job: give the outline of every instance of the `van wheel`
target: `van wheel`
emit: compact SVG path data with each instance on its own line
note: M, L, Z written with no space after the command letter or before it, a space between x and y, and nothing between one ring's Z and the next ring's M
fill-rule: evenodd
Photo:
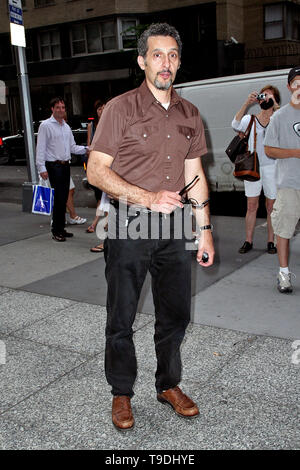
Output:
M9 165L14 165L16 161L16 155L13 153L9 154L8 166Z
M10 157L8 153L6 151L0 158L0 163L1 165L5 165L9 164Z

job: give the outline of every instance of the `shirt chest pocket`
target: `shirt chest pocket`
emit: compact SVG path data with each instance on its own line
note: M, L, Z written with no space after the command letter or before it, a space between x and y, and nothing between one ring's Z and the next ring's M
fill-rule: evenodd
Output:
M128 131L128 137L138 143L142 145L152 145L155 140L157 141L159 131L159 127L157 126L144 125L142 126L131 126Z
M188 153L192 140L195 135L195 129L190 127L178 125L177 127L179 146L179 150L185 152L183 153Z

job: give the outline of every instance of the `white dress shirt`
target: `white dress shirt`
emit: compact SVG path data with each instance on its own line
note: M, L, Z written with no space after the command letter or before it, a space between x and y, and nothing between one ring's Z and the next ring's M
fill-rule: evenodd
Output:
M39 127L37 139L36 156L36 164L39 173L46 172L45 161L65 160L68 161L71 159L71 153L82 155L86 153L86 147L76 145L72 131L69 125L63 120L61 125L52 115L50 118L42 122Z

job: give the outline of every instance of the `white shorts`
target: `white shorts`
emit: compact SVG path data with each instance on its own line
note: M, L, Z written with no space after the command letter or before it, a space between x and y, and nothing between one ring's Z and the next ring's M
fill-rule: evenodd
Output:
M275 173L276 169L275 165L260 166L260 180L254 182L244 181L245 189L245 195L248 197L255 197L260 195L262 188L265 196L269 199L276 199L277 190L276 185L276 180Z
M75 187L75 185L73 181L72 177L70 177L70 183L69 190L76 188Z

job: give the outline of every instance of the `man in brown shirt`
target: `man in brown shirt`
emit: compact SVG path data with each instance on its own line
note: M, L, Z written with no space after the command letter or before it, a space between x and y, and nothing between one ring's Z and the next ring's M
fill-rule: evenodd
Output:
M196 404L182 392L178 385L181 378L180 346L190 319L191 287L191 252L186 249L186 239L177 237L175 231L175 214L184 213L180 190L198 175L198 180L189 190L188 197L200 202L194 211L200 230L197 257L199 264L206 267L213 264L214 252L208 206L201 207L201 202L208 200L208 189L200 158L207 152L203 125L197 108L179 96L172 87L180 62L182 44L178 32L168 24L153 24L143 33L138 44L138 64L145 73L145 80L140 87L113 99L107 104L93 140L87 172L89 182L103 190L111 196L115 211L110 211L109 232L105 242L106 276L108 286L105 367L107 380L112 387L113 400L112 419L115 426L120 429L130 429L134 423L130 402L137 371L132 329L140 293L147 271L151 273L156 318L154 339L157 359L156 383L157 399L172 406L179 415L186 417L196 416L199 412ZM159 237L138 238L130 236L130 225L140 216L139 225L146 223L153 215L157 216ZM120 217L112 218L124 205L119 199L126 200L129 210L124 223ZM163 222L167 219L170 225L170 235L167 239L161 235ZM202 261L205 251L208 255L208 261ZM116 226L116 231L110 230L113 222ZM136 211L132 213L132 204Z

